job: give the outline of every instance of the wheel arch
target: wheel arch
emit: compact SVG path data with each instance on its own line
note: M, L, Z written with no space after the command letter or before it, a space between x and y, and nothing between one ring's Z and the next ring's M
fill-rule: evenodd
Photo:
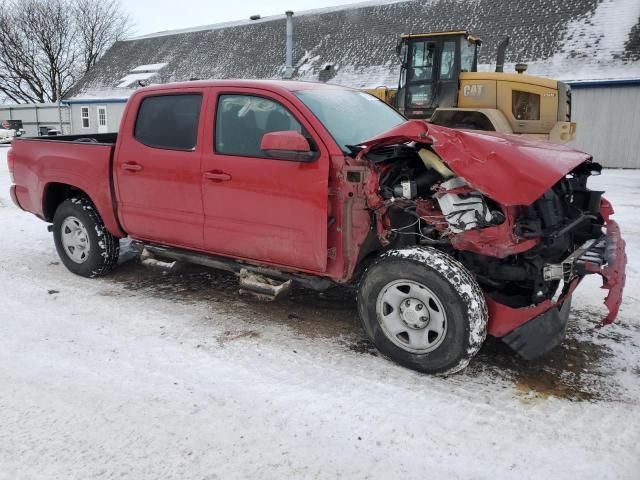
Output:
M434 124L452 128L464 128L483 131L494 131L502 133L513 133L512 127L503 112L497 109L481 108L466 108L452 107L450 108L440 108L434 111L433 115L429 121Z
M127 235L121 228L116 219L114 214L115 210L115 205L110 212L107 207L99 205L91 195L83 188L73 184L64 182L52 181L44 185L42 196L42 211L44 220L48 222L52 222L57 208L66 200L78 196L86 197L95 207L98 213L103 220L108 231L117 238L121 238Z
M86 194L83 190L73 185L59 182L49 182L44 188L42 198L42 207L43 217L47 222L52 222L57 209L63 201L78 195L83 195L90 199L90 196Z

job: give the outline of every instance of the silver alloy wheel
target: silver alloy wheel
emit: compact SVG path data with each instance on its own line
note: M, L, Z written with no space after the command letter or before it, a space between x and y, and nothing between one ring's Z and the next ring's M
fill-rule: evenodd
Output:
M64 219L61 226L61 238L63 247L66 254L73 262L80 264L84 263L87 259L90 251L90 242L87 230L83 223L77 218L73 216L69 216Z
M447 318L445 309L439 298L427 287L417 282L410 280L396 280L387 284L379 293L376 304L376 311L379 322L387 338L397 346L409 352L416 353L428 353L438 348L446 336L447 326Z

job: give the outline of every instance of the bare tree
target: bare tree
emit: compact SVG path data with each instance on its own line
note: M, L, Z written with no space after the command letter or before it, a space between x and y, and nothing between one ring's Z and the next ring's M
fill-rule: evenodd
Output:
M37 60L38 50L36 39L23 30L21 17L14 12L13 5L4 0L0 6L0 89L6 97L16 102L42 102L47 100L45 80L41 74Z
M83 62L83 73L89 70L113 43L131 34L133 24L129 16L123 11L119 0L75 0L73 9L81 54Z
M90 69L111 44L129 33L132 24L128 16L124 14L118 0L0 0L0 93L13 102L22 103L56 102L66 94L77 79Z

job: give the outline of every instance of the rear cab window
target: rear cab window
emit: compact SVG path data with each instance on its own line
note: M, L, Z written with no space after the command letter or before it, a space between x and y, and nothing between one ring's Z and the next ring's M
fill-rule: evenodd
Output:
M143 99L140 105L135 123L134 134L135 139L147 146L153 148L192 151L196 148L202 99L202 94L167 94L147 97Z
M516 120L540 120L540 95L538 94L524 91L512 90L512 114Z

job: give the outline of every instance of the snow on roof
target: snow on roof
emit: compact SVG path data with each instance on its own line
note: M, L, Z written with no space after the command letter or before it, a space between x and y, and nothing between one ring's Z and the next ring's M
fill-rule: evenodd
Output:
M160 63L141 65L131 70L132 74L134 72L156 72L160 70L165 67L167 64L166 62L164 63Z
M134 91L134 89L113 87L111 88L107 87L105 88L89 88L81 93L83 94L79 96L69 96L64 99L62 103L78 103L82 101L88 101L95 104L97 101L108 100L119 100L126 101Z
M537 61L532 63L533 72L563 80L632 79L640 76L640 61L627 61L628 45L632 29L640 24L640 0L604 0L599 2L591 15L580 17L569 22L560 47L554 55L547 59Z
M511 40L506 60L508 66L520 61L530 64L527 73L569 81L584 79L628 79L640 77L640 0L533 0L514 2L510 0L381 0L296 13L294 17L294 79L324 81L359 88L398 85L399 62L395 49L399 34L467 29L484 40L479 60L482 71L494 68L497 44L507 35ZM153 71L153 82L162 83L200 78L205 79L254 78L281 78L284 71L285 55L285 16L281 15L154 34L117 42L98 63L72 90L70 97L82 98L85 92L123 86L128 75ZM137 78L127 84L135 88ZM323 70L328 63L332 69Z
M241 26L251 24L281 20L283 15L272 15L261 17L254 20L250 19L246 19L199 26L188 28L163 31L128 38L126 41L138 40L187 33L192 33L196 32ZM335 6L312 9L294 13L295 16L311 15L327 13L369 6L376 6L411 1L413 0L371 0L344 4Z
M139 82L144 80L148 80L150 78L158 74L156 72L143 72L139 73L130 73L120 79L120 83L117 86L117 88L125 88L133 86Z

